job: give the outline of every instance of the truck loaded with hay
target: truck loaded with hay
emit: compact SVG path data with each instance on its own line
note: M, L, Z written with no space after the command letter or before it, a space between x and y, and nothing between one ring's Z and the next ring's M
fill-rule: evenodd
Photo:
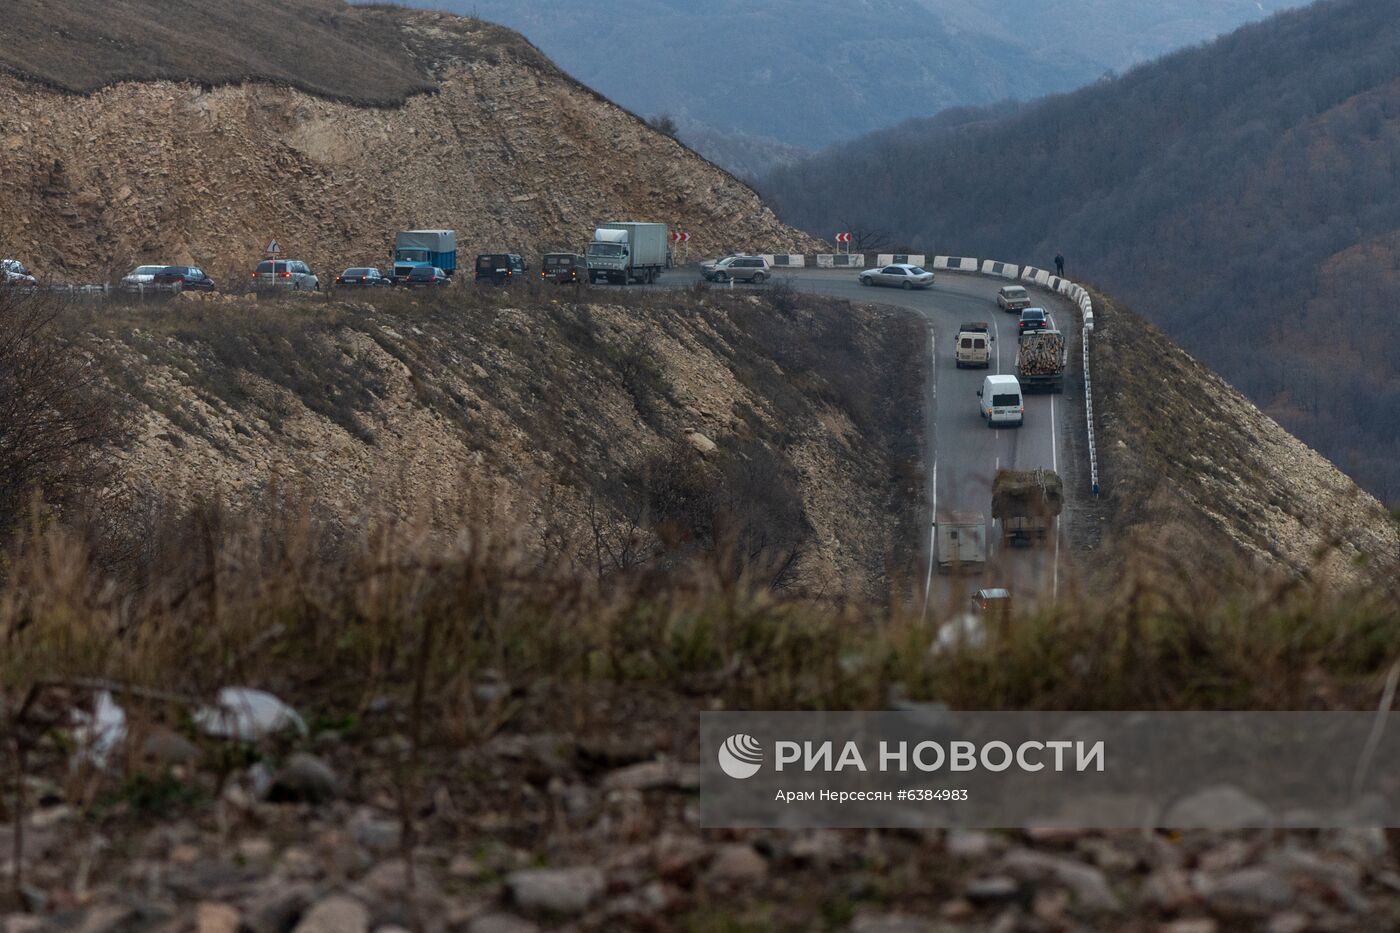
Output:
M1026 471L1002 469L996 473L992 488L992 515L1001 524L1003 544L1022 547L1046 541L1054 520L1062 511L1064 498L1062 480L1055 471L1041 469Z

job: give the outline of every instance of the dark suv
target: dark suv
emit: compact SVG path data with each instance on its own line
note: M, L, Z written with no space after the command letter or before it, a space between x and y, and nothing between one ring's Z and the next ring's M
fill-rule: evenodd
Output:
M213 280L197 267L185 266L166 266L152 274L152 285L174 287L182 290L215 291L216 287Z
M475 281L503 285L526 276L527 268L518 254L481 254L476 257Z

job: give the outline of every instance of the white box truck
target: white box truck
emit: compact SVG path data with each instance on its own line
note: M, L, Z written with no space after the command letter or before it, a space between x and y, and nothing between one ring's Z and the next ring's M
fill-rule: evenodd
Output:
M669 230L666 224L655 223L616 222L602 224L595 231L586 253L589 280L592 284L602 281L625 285L632 281L644 284L655 282L667 264Z

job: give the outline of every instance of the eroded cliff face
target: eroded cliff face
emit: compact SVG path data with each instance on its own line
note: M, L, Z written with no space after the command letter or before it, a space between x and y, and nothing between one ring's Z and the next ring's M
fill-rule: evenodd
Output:
M1393 575L1400 567L1400 526L1380 503L1316 451L1282 428L1218 375L1194 359L1148 322L1102 295L1095 296L1096 328L1091 347L1105 502L1120 544L1131 543L1151 559L1210 571L1277 570L1349 582Z
M534 266L541 251L583 248L597 222L636 219L679 225L692 233L688 258L726 250L813 251L811 239L783 225L749 188L677 143L549 68L502 53L493 60L461 61L446 68L437 93L409 96L401 106L369 108L321 98L289 88L253 83L209 88L177 82L124 83L76 96L0 75L0 250L55 281L110 281L139 263L198 263L222 282L246 278L268 240L277 238L288 256L305 260L324 278L354 264L388 264L395 231L421 226L457 229L460 262L484 251L521 251Z
M919 418L902 400L920 385L919 323L910 317L816 299L789 306L779 296L640 292L620 303L549 287L537 290L473 292L431 299L386 296L375 304L317 297L269 301L184 295L161 305L102 304L102 314L78 323L82 340L135 411L135 429L117 457L125 501L138 513L156 501L168 513L217 499L237 510L261 507L269 493L300 504L345 530L386 517L416 522L442 533L482 520L517 534L528 550L606 570L663 565L676 554L723 551L727 529L746 539L763 571L778 562L785 581L813 591L886 596L910 566L917 546Z

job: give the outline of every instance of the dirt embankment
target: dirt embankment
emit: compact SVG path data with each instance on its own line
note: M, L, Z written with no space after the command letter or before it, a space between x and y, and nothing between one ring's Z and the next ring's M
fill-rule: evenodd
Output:
M550 294L470 292L439 301L389 297L375 305L356 301L203 301L186 296L159 307L109 307L83 326L109 375L138 406L136 437L118 456L133 502L153 491L184 505L218 496L236 506L253 505L271 486L310 496L317 511L344 526L384 511L449 527L468 509L491 507L526 530L529 547L607 570L663 563L678 553L723 549L730 541L787 582L822 592L883 595L906 566L917 538L899 505L918 490L918 424L905 424L899 399L919 383L920 363L901 348L916 345L906 318L773 292L768 297L666 293L577 301Z
M1104 488L1118 542L1143 544L1147 552L1187 565L1199 564L1199 555L1208 555L1212 568L1282 570L1294 574L1313 571L1344 581L1394 573L1400 566L1400 526L1381 504L1327 460L1270 419L1215 373L1202 365L1141 317L1096 293L1096 327L1091 344L1097 426Z
M112 279L140 262L199 263L221 280L245 277L270 238L327 278L348 265L388 263L395 231L417 227L455 228L464 262L478 251L519 251L531 258L553 249L582 249L597 222L636 219L677 224L692 232L688 258L725 250L812 252L814 241L779 222L753 191L672 139L570 79L513 32L446 14L378 11L372 28L393 31L410 52L401 71L431 75L432 93L407 93L397 104L357 106L364 89L348 79L337 95L334 69L296 78L275 69L241 83L191 67L189 79L115 83L81 95L12 76L0 76L0 248L54 280Z

